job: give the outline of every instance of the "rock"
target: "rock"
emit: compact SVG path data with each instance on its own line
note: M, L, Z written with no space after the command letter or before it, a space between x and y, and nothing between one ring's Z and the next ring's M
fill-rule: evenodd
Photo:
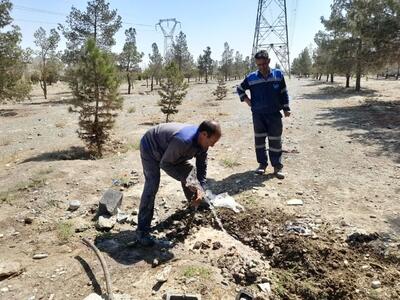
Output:
M117 218L117 222L121 224L125 223L128 219L129 215L125 213L118 209Z
M166 282L168 279L172 269L172 266L168 265L170 266L166 266L159 274L157 274L156 278L157 282L162 283Z
M371 286L373 289L377 289L381 287L381 282L378 280L374 280L373 282L372 280Z
M110 189L105 192L100 200L99 205L99 215L110 214L108 215L113 215L117 214L117 209L121 206L123 195L121 192Z
M259 287L261 291L268 293L271 293L271 288L270 283L266 282L267 283L262 283L258 284L258 288Z
M33 257L33 259L40 259L47 258L48 256L48 254L46 253L37 253L39 254L35 254Z
M288 200L287 203L288 206L302 206L303 204L303 200L299 199L290 199L292 200Z
M70 202L69 200L69 205L68 209L69 211L73 211L77 210L80 206L81 204L79 200L71 200Z
M1 294L2 293L5 293L9 291L9 288L8 287L4 287L0 289Z
M193 249L200 249L202 245L202 242L200 241L196 241L196 242L193 247Z
M91 226L90 223L82 219L76 219L74 222L75 231L76 233L83 232L89 229L90 229Z
M17 275L23 272L24 269L19 262L14 262L10 261L12 262L1 262L0 265L0 280L2 280L8 277Z
M95 293L92 293L85 298L82 300L105 300L102 297Z
M113 228L115 224L115 218L106 218L102 216L100 216L96 224L97 229L102 230L109 230Z
M223 247L221 243L218 241L214 242L213 241L212 248L214 250L215 250L219 249Z
M24 218L24 223L28 225L32 224L34 219L33 218L33 217L28 216Z
M137 216L131 215L127 218L126 222L132 225L137 225L138 221L137 220Z
M152 267L155 267L159 265L159 260L156 258L154 258L152 262Z

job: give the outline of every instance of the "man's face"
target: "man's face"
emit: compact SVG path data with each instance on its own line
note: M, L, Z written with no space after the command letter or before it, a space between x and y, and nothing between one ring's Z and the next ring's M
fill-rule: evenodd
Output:
M202 148L202 149L206 150L210 147L212 147L217 143L221 136L221 134L220 133L216 133L212 135L209 138L206 131L202 131L204 132L200 132L199 137L199 143Z
M261 59L256 59L255 61L259 71L263 74L266 74L268 72L270 59L259 58Z

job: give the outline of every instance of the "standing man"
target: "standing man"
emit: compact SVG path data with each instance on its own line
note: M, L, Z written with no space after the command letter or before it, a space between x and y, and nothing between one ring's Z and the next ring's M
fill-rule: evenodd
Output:
M282 71L278 69L269 69L270 60L268 54L264 49L255 54L255 60L258 70L248 75L241 84L237 86L237 92L242 102L244 101L251 107L255 139L255 148L257 160L259 165L255 172L258 174L264 174L268 164L268 160L266 152L266 138L268 138L269 152L269 158L274 169L274 173L277 178L283 179L284 175L282 171L283 166L281 161L282 151L282 144L281 139L283 126L282 125L282 116L280 112L282 109L286 118L290 116L289 100L286 85ZM250 90L251 99L246 95L245 90Z
M145 179L144 189L141 198L138 217L137 239L140 244L144 246L151 246L155 243L154 239L150 234L150 228L154 210L155 197L159 187L160 179L160 169L163 169L168 175L181 182L186 198L191 201L193 205L197 207L200 203L202 199L201 191L191 189L186 186L186 179L193 168L193 166L187 161L195 157L196 161L197 178L203 187L206 182L207 156L208 148L214 146L221 136L221 129L219 124L214 121L203 121L199 126L176 123L171 123L161 124L148 130L141 140L140 147L140 151Z

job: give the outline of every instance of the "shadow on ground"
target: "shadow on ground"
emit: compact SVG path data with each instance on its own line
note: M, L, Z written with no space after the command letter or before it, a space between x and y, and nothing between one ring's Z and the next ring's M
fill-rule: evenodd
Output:
M372 89L363 89L359 92L357 92L352 88L344 88L343 86L335 85L333 86L330 82L328 86L320 87L317 92L313 93L306 93L299 96L307 100L327 100L344 99L349 98L355 96L367 96L371 97L376 95L377 91Z
M102 295L102 292L101 287L96 278L96 277L88 263L81 257L80 256L76 256L75 258L81 265L88 277L91 283L93 290L93 292L99 295Z
M400 235L400 216L396 216L394 217L389 217L387 220L391 229L397 234Z
M18 114L16 110L12 109L0 109L0 117L12 117L17 115Z
M316 117L321 121L326 121L323 125L331 126L335 127L339 130L348 130L352 131L347 135L352 139L366 145L373 145L379 148L375 155L384 155L393 158L398 164L400 160L400 101L387 101L367 100L363 104L347 107L338 107L330 108L325 112L321 113Z
M208 181L213 192L213 193L217 194L227 192L231 195L234 195L244 191L250 190L255 187L264 187L266 182L275 176L271 173L272 174L259 175L255 174L253 170L244 172L233 174L219 181L214 180L216 179L209 178Z
M70 149L64 150L48 152L43 153L33 157L26 159L20 163L24 163L34 161L46 161L69 160L88 160L92 158L90 152L89 152L83 147L71 147Z
M95 246L101 251L106 253L116 261L121 264L128 265L132 265L142 261L152 264L155 259L157 259L160 265L174 258L174 254L167 249L156 246L152 247L142 247L136 243L136 232L127 230L116 233L106 233L95 238Z
M23 105L61 105L68 105L72 103L73 98L71 97L63 97L59 99L47 100L41 101L35 102L37 101L23 103Z

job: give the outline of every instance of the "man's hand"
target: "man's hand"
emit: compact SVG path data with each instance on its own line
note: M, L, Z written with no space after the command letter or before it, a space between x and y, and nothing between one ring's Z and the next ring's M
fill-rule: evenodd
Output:
M203 192L199 189L196 189L195 194L192 201L191 202L191 206L196 207L197 209L200 204L202 200L204 195L203 196Z
M248 105L249 106L251 107L251 100L246 96L244 99L244 103L245 101Z
M289 111L284 111L284 115L285 117L289 117L291 114L291 112Z

